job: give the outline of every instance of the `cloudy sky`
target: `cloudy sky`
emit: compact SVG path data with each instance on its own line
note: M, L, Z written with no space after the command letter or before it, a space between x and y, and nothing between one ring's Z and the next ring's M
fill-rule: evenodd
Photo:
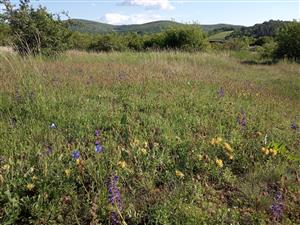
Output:
M232 24L251 25L272 19L291 20L296 19L300 19L300 0L31 0L36 5L40 4L47 7L52 12L69 11L69 17L93 20L113 24L136 24L159 20L174 20L180 22L185 22L189 23L196 22L202 24L229 23Z

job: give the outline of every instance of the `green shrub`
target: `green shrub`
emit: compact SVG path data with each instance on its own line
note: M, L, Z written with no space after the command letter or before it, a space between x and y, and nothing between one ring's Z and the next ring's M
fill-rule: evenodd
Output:
M300 22L298 22L294 21L294 22L287 24L283 27L281 28L277 37L278 44L278 48L277 49L274 53L274 57L277 58L286 58L294 60L299 60L300 58Z
M276 51L277 45L278 44L274 41L270 41L270 42L264 44L258 51L261 57L261 58L266 59L272 59L273 56L275 51Z
M55 19L54 15L47 12L47 9L40 7L36 9L29 5L31 1L27 0L20 0L19 8L14 8L11 4L9 0L0 1L6 7L5 16L10 28L12 36L12 40L15 50L19 52L22 55L26 55L31 54L36 55L40 54L45 55L53 55L61 52L67 49L68 45L68 40L70 36L70 32L60 20L59 18Z
M98 52L102 52L119 51L123 51L127 49L126 42L124 38L117 34L113 33L114 34L108 34L100 37L99 40L94 43L91 44L89 48L89 50L95 51Z
M172 29L167 30L165 34L164 45L166 48L171 49L181 50L188 51L200 51L206 49L208 45L207 37L205 33L197 26L185 26L181 27L177 27Z
M2 25L0 22L0 46L4 46L8 45L10 41L10 37L9 32L10 34L9 26L3 23Z
M88 33L73 32L70 38L69 45L70 43L69 47L72 49L83 50L87 50L91 44L94 38L95 40L96 36L97 35L86 34Z

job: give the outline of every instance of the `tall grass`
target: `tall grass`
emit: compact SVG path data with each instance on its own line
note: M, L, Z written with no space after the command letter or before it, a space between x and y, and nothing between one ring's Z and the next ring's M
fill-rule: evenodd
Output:
M300 74L299 65L284 62L274 65L245 65L237 58L228 54L198 53L192 54L173 52L151 53L118 53L90 54L82 52L69 52L57 59L25 58L5 53L0 56L1 93L0 112L0 224L213 224L265 224L269 223L300 224L299 195L299 155L300 139L298 126L300 122ZM104 150L96 153L95 148L100 143ZM74 151L80 151L80 158L74 158ZM275 211L274 207L282 204L284 209ZM247 124L239 122L244 115ZM118 182L112 182L117 175ZM219 94L222 87L224 94ZM282 199L275 198L280 194Z

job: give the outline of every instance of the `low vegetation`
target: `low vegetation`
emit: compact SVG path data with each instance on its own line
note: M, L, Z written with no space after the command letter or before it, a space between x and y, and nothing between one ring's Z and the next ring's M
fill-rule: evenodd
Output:
M13 54L3 54L0 58L1 95L0 110L1 119L0 164L0 224L205 224L300 224L299 195L299 137L300 83L299 65L287 62L274 65L244 65L236 56L204 53L108 53L94 54L70 52L56 59L22 58Z

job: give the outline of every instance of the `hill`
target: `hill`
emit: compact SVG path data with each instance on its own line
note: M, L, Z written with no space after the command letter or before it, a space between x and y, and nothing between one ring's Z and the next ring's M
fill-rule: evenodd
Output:
M78 19L71 19L69 27L71 30L76 31L87 33L99 33L121 32L126 32L149 33L155 33L160 32L170 27L184 25L184 24L172 21L157 21L143 24L123 25L112 25L93 21ZM226 24L214 24L212 25L201 25L202 29L207 32L210 32L216 29L229 29L233 30L241 27L241 26Z

